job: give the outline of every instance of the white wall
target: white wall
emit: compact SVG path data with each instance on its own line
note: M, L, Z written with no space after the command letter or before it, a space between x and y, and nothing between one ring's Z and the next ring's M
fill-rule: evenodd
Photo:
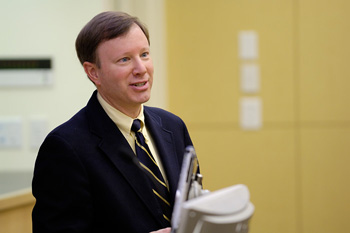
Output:
M0 171L19 170L32 170L37 153L37 149L30 148L29 143L30 134L29 129L29 123L31 118L42 118L48 121L47 132L68 119L86 104L94 88L93 84L88 80L76 56L74 44L77 35L82 27L94 16L98 13L107 10L120 9L121 5L120 1L104 0L93 1L79 0L0 0L0 26L1 30L0 43L0 58L35 58L48 57L53 59L54 84L50 87L34 87L8 88L0 87L0 118L21 117L23 129L22 145L20 148L6 149L0 148ZM162 107L166 107L166 100L164 96L165 82L161 82L154 87L151 104ZM164 60L153 56L155 61L155 67L159 66L159 60ZM154 25L151 32L159 30ZM156 20L152 23L146 22L146 24L155 25ZM163 49L154 49L158 53ZM156 70L155 78L159 75ZM164 72L165 68L159 72Z

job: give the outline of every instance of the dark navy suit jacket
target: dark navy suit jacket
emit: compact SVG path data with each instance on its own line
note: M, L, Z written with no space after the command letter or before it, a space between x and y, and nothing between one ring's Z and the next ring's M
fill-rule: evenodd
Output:
M99 103L95 91L85 108L80 111L68 121L55 129L47 136L40 149L36 160L32 188L36 203L32 213L33 225L33 233L74 232L91 232L98 233L111 232L140 233L153 231L169 226L162 216L161 209L152 192L145 173L132 160L133 152L127 141L114 123L105 112ZM180 118L164 110L144 106L145 122L152 136L166 172L173 204L183 158L185 147L192 144L186 126Z

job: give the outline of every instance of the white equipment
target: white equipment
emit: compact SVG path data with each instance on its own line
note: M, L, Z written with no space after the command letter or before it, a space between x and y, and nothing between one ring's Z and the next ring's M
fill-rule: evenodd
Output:
M198 167L196 154L192 146L186 148L184 159L177 192L176 191L175 203L171 222L172 224L172 233L211 233L215 232L226 233L248 233L249 229L249 222L254 212L254 206L250 201L250 196L248 188L244 185L240 184L232 186L212 192L207 191L202 189L202 176L197 173Z

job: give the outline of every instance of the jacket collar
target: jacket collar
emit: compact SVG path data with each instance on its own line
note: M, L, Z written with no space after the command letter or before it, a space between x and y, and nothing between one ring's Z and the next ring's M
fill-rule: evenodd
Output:
M166 173L169 184L170 191L172 204L173 204L179 178L179 174L180 168L177 161L176 148L175 148L173 132L163 127L161 118L156 114L152 112L152 108L145 106L144 105L145 122L149 131L152 135L154 141Z

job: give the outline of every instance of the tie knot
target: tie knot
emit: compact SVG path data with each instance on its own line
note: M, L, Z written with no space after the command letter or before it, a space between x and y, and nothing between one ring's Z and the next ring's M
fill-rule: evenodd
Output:
M141 128L141 121L139 119L135 119L132 124L131 130L135 132L135 133L139 131Z

